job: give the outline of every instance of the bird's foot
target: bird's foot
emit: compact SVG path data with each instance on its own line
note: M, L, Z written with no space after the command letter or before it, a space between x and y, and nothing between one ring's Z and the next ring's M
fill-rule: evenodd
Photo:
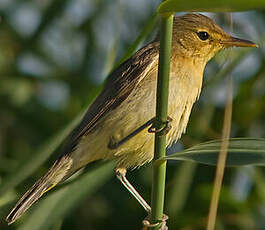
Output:
M150 216L150 212L147 217L142 221L143 226L143 230L145 230L149 228L155 227L159 225L160 225L160 226L159 230L168 230L167 223L166 221L168 220L168 216L164 214L163 215L162 220L159 221L155 223L151 223L150 218L151 220Z
M172 118L168 116L167 119L166 123L165 121L165 126L159 129L156 129L155 124L155 118L151 126L148 130L149 133L160 133L160 135L166 135L170 130L172 128L171 123L173 119Z

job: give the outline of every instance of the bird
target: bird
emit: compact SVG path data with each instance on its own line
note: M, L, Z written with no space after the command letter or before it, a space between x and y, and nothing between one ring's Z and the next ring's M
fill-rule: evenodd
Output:
M92 162L100 160L114 160L116 164L115 170L116 176L145 209L149 214L151 209L147 202L143 199L126 178L126 170L137 168L151 161L154 156L154 133L153 125L156 107L155 103L160 43L158 38L140 49L127 60L120 65L110 74L102 91L89 108L80 123L72 132L63 148L59 157L44 176L39 179L21 198L6 218L8 224L15 222L23 213L45 193L59 183L64 181L80 169ZM202 86L204 70L207 62L221 50L232 47L258 47L254 42L233 37L227 33L210 18L201 14L190 13L174 17L173 24L170 73L168 119L171 129L167 130L166 141L168 147L179 139L186 129L193 105L199 97Z

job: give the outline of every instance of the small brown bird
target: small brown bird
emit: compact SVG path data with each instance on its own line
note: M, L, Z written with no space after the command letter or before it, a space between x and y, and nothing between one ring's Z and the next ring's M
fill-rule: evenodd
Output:
M156 85L157 79L159 49L160 41L154 41L141 49L111 73L103 90L88 110L80 124L75 128L62 152L61 156L43 177L36 182L32 187L18 202L6 219L9 224L15 221L35 202L46 192L60 182L64 181L81 168L91 162L102 159L106 160L113 159L117 161L116 172L118 178L149 213L150 207L130 184L125 177L126 169L138 167L152 160L154 151L154 135L147 131L155 114ZM174 18L172 45L168 115L172 118L171 127L167 135L167 146L178 140L186 128L193 104L199 97L202 85L203 74L206 63L220 50L234 46L241 47L257 47L253 42L232 37L225 32L209 18L200 14L188 14Z

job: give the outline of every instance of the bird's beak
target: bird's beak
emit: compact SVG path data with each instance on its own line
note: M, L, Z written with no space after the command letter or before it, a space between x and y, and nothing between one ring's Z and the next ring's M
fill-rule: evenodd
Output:
M258 46L258 45L250 41L242 39L236 38L231 36L221 42L226 48L233 47L233 46L240 47L252 47L257 48Z

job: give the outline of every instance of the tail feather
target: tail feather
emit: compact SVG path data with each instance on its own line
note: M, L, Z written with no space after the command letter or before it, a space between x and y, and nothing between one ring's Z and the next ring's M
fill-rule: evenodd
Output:
M17 203L6 218L6 220L8 224L12 224L14 222L33 204L46 192L52 188L66 177L72 165L72 159L68 156L63 156L54 163L54 164L45 175L41 178L32 186L30 190L27 191Z

